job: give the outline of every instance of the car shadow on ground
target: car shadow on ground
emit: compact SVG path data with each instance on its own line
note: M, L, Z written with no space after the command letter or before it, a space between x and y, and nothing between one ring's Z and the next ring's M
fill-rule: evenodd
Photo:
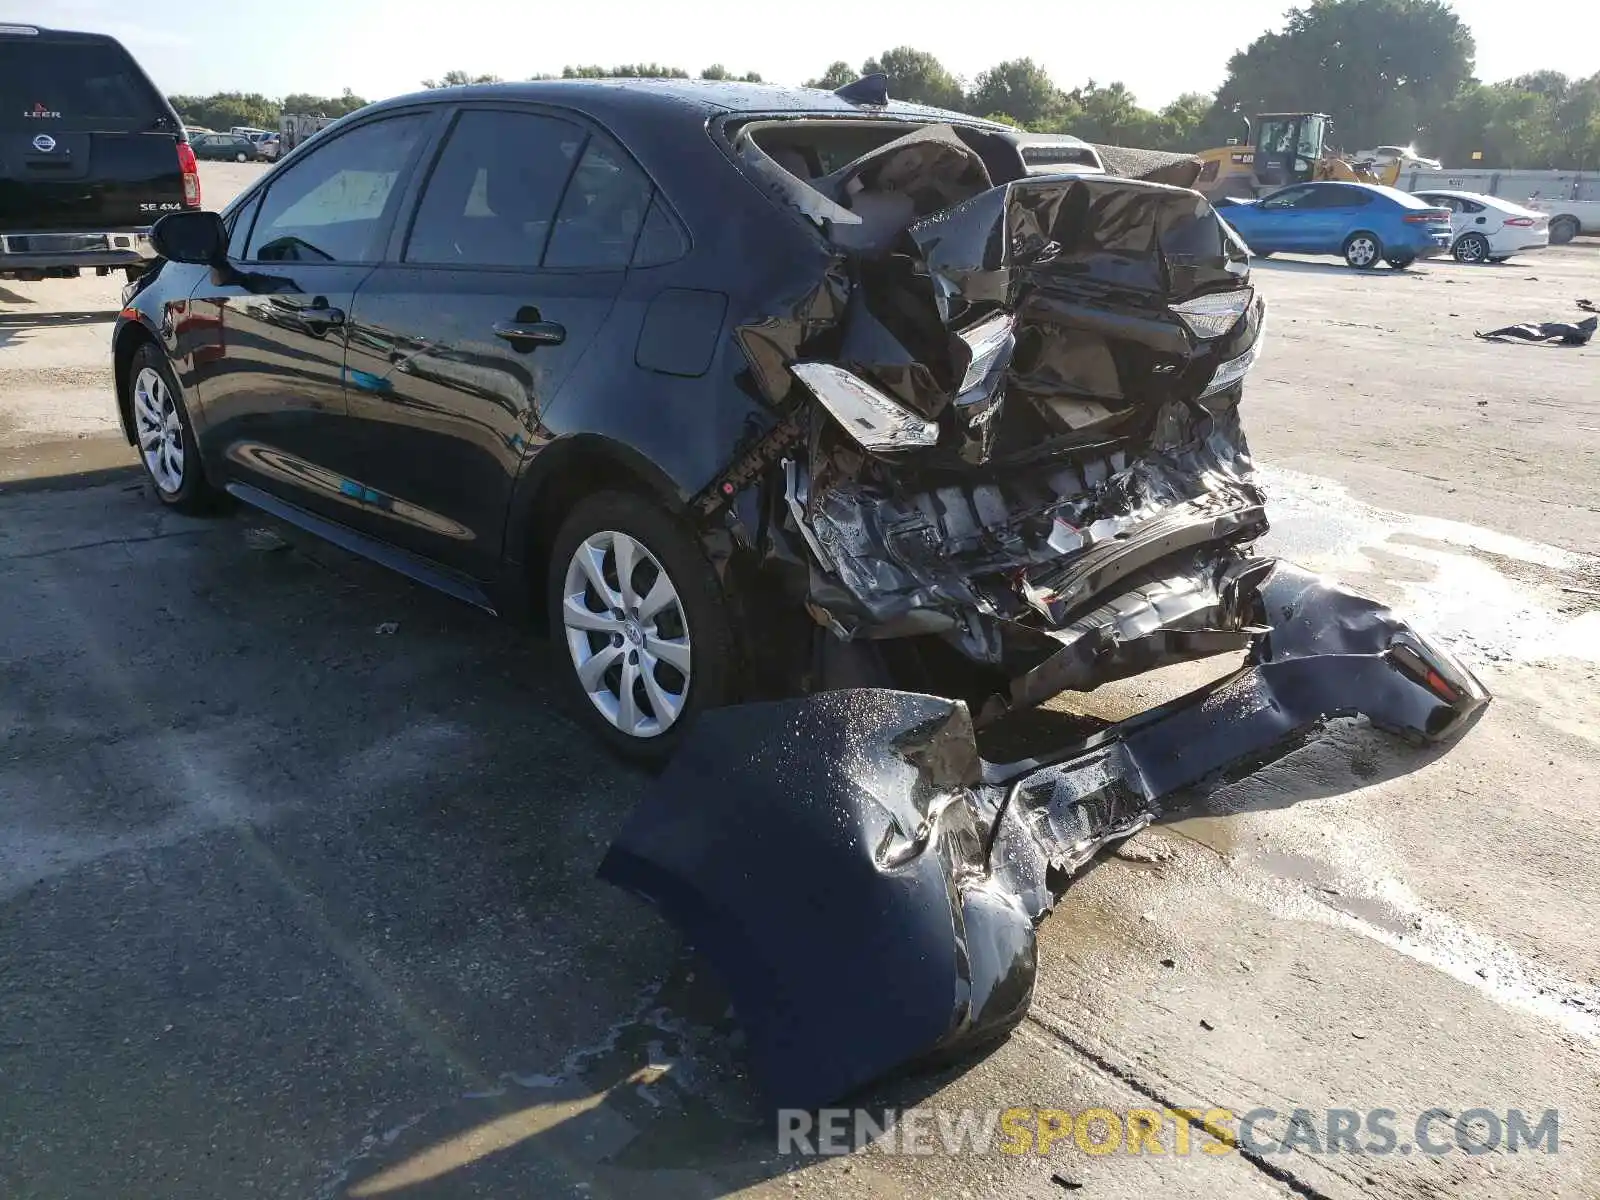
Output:
M55 311L36 313L0 313L0 328L36 328L70 326L112 321L119 315L118 310Z
M116 310L93 311L0 313L0 349L26 335L43 329L84 327L111 322L119 315Z

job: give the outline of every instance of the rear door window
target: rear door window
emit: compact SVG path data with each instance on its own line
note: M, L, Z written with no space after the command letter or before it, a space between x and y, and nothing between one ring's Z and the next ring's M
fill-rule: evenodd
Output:
M398 184L420 137L426 118L415 113L369 122L316 147L274 179L262 203L250 240L247 255L250 260L359 263L377 261L391 203L398 195Z
M1308 201L1315 190L1309 187L1297 187L1277 192L1259 201L1259 207L1269 210L1312 207Z
M1360 207L1370 202L1371 194L1360 189L1338 185L1325 185L1312 190L1309 200L1301 203L1300 207L1324 209L1338 209Z
M153 127L167 115L165 102L154 91L127 51L113 41L69 41L31 37L0 37L0 129L34 129L40 132L142 131Z
M604 269L628 266L654 192L651 182L611 138L598 134L591 137L562 201L545 259L546 267Z
M574 123L535 113L469 109L459 115L422 193L403 258L416 264L532 268L539 266L573 165L584 145L586 132Z

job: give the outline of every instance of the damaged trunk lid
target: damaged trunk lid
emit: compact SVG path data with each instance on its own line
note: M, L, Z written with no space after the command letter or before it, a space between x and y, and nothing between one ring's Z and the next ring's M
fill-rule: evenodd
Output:
M853 286L830 354L795 361L791 372L818 403L806 453L788 465L788 513L817 560L808 598L812 613L845 639L937 634L969 660L999 668L1011 682L1004 708L1172 661L1246 646L1251 631L1238 595L1246 545L1267 527L1237 411L1241 380L1260 349L1266 309L1249 284L1246 251L1199 194L1164 184L1060 174L977 187L969 197L885 235L846 226ZM917 213L948 193L960 145L941 137L916 172L860 169L836 189L868 227L886 207ZM892 145L878 157L894 165Z

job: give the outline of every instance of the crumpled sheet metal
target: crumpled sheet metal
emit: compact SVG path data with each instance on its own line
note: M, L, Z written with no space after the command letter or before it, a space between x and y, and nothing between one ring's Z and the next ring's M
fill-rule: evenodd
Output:
M958 702L885 689L852 690L712 711L700 718L667 771L652 784L600 865L600 876L654 901L720 973L746 1031L752 1065L775 1107L816 1108L895 1070L968 1052L1005 1035L1027 1012L1037 967L1033 923L1051 908L1060 874L1078 869L1104 843L1132 832L1157 817L1163 797L1222 773L1258 766L1293 748L1330 716L1364 714L1376 725L1419 742L1452 737L1481 710L1489 695L1467 669L1378 604L1278 560L1258 583L1257 614L1264 623L1243 669L1217 684L1111 727L1042 759L999 765L980 759L966 708Z
M1112 175L1188 188L1194 186L1203 168L1203 162L1195 155L1098 144L1094 144L1108 172Z
M1530 323L1504 327L1486 332L1475 332L1475 337L1485 340L1517 340L1531 342L1558 342L1564 345L1582 346L1588 343L1595 334L1600 318L1592 316L1573 324L1562 322Z

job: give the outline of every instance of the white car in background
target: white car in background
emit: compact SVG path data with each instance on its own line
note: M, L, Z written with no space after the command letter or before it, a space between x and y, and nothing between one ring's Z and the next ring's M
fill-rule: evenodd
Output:
M1434 190L1414 193L1419 200L1451 210L1452 240L1451 253L1457 261L1465 263L1500 262L1518 253L1547 247L1550 240L1549 219L1547 215L1498 197L1462 191Z

